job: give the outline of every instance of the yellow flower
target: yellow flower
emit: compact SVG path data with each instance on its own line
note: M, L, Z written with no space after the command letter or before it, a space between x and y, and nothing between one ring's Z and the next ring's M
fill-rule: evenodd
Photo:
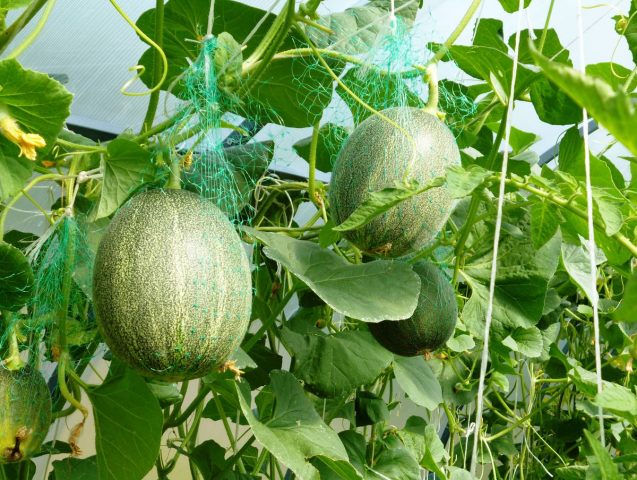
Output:
M37 155L36 148L42 148L46 146L45 140L39 134L26 133L21 129L16 120L6 114L2 114L0 117L0 133L10 141L18 146L20 150L20 156L23 156L30 160L35 160Z

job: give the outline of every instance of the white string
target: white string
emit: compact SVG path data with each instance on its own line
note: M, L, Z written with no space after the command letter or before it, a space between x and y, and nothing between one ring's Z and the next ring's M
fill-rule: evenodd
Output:
M503 208L509 156L509 146L512 123L512 116L515 97L515 88L518 68L519 50L523 16L524 0L520 0L517 16L517 25L510 92L508 100L505 131L503 161L501 171L494 238L493 255L491 267L488 304L487 308L480 369L479 386L477 396L475 427L475 433L472 452L470 474L475 477L477 466L478 447L481 435L481 428L484 404L484 393L485 381L489 356L489 336L493 313L494 298L500 237L503 214Z
M208 38L212 36L213 26L214 22L215 0L210 0L210 5L208 18L206 36Z
M583 115L582 134L584 146L585 183L587 202L588 244L590 267L590 288L591 296L590 300L593 310L594 340L596 375L597 390L600 394L603 388L602 377L601 357L597 287L597 270L595 237L593 215L593 204L590 165L589 138L589 126L587 109L582 110ZM584 36L582 13L582 5L581 0L577 0L578 41L580 62L579 69L585 73ZM605 443L603 409L598 405L598 419L600 427L600 441L603 447Z
M393 33L396 33L397 27L397 21L395 13L395 0L390 0L390 13L389 20L391 28Z

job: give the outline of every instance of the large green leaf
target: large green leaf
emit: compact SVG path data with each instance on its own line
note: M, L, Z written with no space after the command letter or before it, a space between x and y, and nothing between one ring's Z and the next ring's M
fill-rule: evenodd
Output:
M167 56L169 67L169 74L161 88L165 90L180 76L199 55L201 43L197 41L205 37L210 4L210 0L171 0L166 3L164 11L164 31L163 48ZM249 55L262 39L276 17L262 10L237 1L227 0L215 0L215 18L213 26L213 34L217 35L226 31L241 44L262 18L264 22L247 44L244 55ZM155 50L150 48L143 53L138 63L146 67L142 79L147 86L151 86L155 57ZM155 9L151 9L142 14L136 23L140 29L155 39ZM181 95L183 87L178 82L172 91L176 94ZM293 47L292 43L287 40L283 47Z
M633 154L637 156L637 137L634 133L637 128L637 112L630 95L622 90L614 90L605 81L582 73L568 66L551 61L535 51L534 56L537 64L542 70L546 76L583 108L586 108L591 115L620 142L626 146Z
M586 74L599 79L610 85L613 90L618 90L624 88L629 92L633 92L637 87L637 78L634 77L629 85L625 85L626 81L630 76L631 70L619 64L608 62L601 62L603 63L590 64L586 66Z
M98 471L97 480L139 480L152 468L159 453L163 421L163 414L158 401L148 387L143 379L129 369L121 368L119 374L110 375L102 385L88 391L88 395L93 406L95 421L97 463Z
M474 33L473 42L474 45L478 46L494 48L503 52L507 53L507 46L504 42L503 35L503 23L500 19L482 18L477 22Z
M29 301L35 280L32 268L28 260L22 252L16 247L0 240L0 310L17 311Z
M535 358L540 356L543 350L543 339L540 330L536 327L522 328L518 327L509 334L506 338L502 340L502 344L510 348L512 351L520 353L526 357L531 358Z
M269 122L278 124L288 127L300 128L312 126L320 120L324 110L332 100L333 88L333 79L324 67L317 63L308 64L306 59L296 58L286 58L272 62L264 72L255 86L250 93L250 97L245 104L246 113L263 124Z
M601 392L596 395L595 399L595 403L606 411L610 412L620 417L625 418L634 423L637 419L637 397L634 392L624 386L609 382L606 382Z
M238 390L242 410L249 423L256 438L271 454L291 469L300 480L316 480L320 479L318 470L307 461L314 456L323 456L336 461L348 461L347 453L337 434L324 423L294 376L288 372L274 371L270 374L272 392L276 400L271 418L261 421L255 416L250 407L250 398L245 396Z
M299 379L303 380L310 390L322 396L333 397L343 397L358 387L373 382L392 361L392 354L377 343L368 331L360 330L342 332L331 335L326 335L319 331L302 335L284 327L282 331L282 340L288 350L296 359L293 372Z
M44 155L53 145L54 141L62 129L65 121L69 115L72 96L62 85L45 74L25 69L14 59L0 60L0 104L5 112L15 119L23 130L27 133L38 134L44 138L46 146L38 152ZM18 156L19 148L0 135L0 149L6 155L14 158Z
M154 178L155 167L151 164L151 156L149 152L132 141L124 139L116 139L108 143L108 154L103 161L104 175L100 199L96 209L95 220L111 215L119 208L133 191Z
M367 53L373 48L381 35L387 35L389 31L389 12L390 2L383 0L373 0L364 6L349 8L343 11L324 16L318 19L318 23L328 28L331 33L301 24L309 37L319 48L331 47L341 52L353 55ZM423 3L419 0L397 0L395 4L397 16L409 26L414 21L418 9Z
M19 479L32 480L36 473L36 464L32 460L28 459L24 461L16 463L0 464L0 480L14 480Z
M394 363L394 372L398 383L413 402L430 410L436 410L443 400L441 387L438 381L430 367L421 356L413 357L407 357L395 356Z
M537 251L530 238L528 222L518 224L523 233L522 239L512 235L503 234L500 244L494 301L492 332L496 337L501 339L511 334L517 327L528 328L533 327L539 320L542 314L549 281L556 270L559 258L561 241L560 236L556 235ZM493 254L491 249L485 252L470 259L462 270L463 275L473 292L463 311L463 318L472 334L478 337L482 337L488 301L488 290ZM491 242L494 235L491 231Z
M385 320L396 320L408 318L415 310L420 289L420 280L407 263L396 261L378 260L363 264L351 264L330 250L324 249L312 242L297 240L284 235L261 232L247 227L247 232L265 244L264 252L270 258L280 263L304 282L324 301L335 310L350 317L369 322L379 322Z
M70 457L52 462L53 471L49 477L49 480L94 480L99 477L97 462L97 456L92 456L84 459L79 459Z
M417 461L410 455L408 451L402 448L394 448L380 452L373 467L368 467L368 474L366 478L376 480L396 479L407 480L421 480L420 469Z

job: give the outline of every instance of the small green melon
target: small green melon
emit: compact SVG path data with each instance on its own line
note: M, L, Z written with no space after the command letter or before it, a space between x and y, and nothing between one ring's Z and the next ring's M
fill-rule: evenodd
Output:
M401 127L402 131L379 116L373 115L361 123L348 138L335 163L329 190L330 205L336 222L341 223L349 217L361 203L369 197L369 193L391 187L404 180L408 169L407 180L417 180L422 186L434 178L445 174L447 167L460 164L460 154L453 135L447 126L436 117L420 109L408 107L397 107L385 110L381 113ZM427 246L441 230L456 204L444 186L430 190L397 205L359 229L345 233L346 238L365 252L393 257L399 257ZM405 135L405 130L411 138Z
M44 378L38 370L28 367L13 371L0 367L0 464L20 461L29 458L34 454L38 452L49 429L52 415L51 411L52 407L51 397Z
M458 313L454 289L448 279L434 264L427 262L419 262L413 266L414 271L418 274L421 280L421 289L416 309L410 319L369 324L370 331L379 343L392 352L404 356L414 356L433 351L443 346L453 333L456 325Z
M250 317L252 292L250 267L242 242L226 216L212 203L190 192L179 190L154 190L137 195L118 211L101 241L97 252L93 278L93 300L100 330L107 344L116 356L143 375L174 382L202 376L227 359L239 345L246 332Z

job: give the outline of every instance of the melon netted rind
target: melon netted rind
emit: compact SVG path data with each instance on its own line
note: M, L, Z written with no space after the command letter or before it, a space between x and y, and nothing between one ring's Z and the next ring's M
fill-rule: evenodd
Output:
M421 280L421 289L416 309L409 319L394 321L385 321L369 325L370 331L379 343L392 352L404 356L414 356L433 351L443 346L454 332L458 314L455 292L449 280L437 266L429 262L418 262L413 267L414 271L418 274Z
M330 204L336 223L341 223L349 217L362 202L368 198L370 192L382 190L404 180L408 169L407 180L416 180L423 186L434 178L445 175L447 167L460 164L460 153L453 135L447 126L436 117L420 109L408 107L397 107L382 111L383 115L402 127L403 131L379 116L373 115L361 123L350 136L343 147L335 164L330 184ZM455 205L455 201L444 186L435 188L401 203L357 230L345 232L346 238L365 252L393 257L399 257L426 247L443 228ZM404 130L412 137L406 137Z
M39 451L50 427L52 414L52 406L51 397L45 380L39 371L27 366L21 369L13 371L0 366L0 464L20 461L30 457Z
M233 226L221 211L210 202L190 192L179 190L153 190L135 196L115 215L99 246L94 267L93 297L99 328L107 344L116 356L145 376L160 378L167 381L178 381L202 376L227 359L241 343L247 329L250 317L252 292L250 266L242 243Z

